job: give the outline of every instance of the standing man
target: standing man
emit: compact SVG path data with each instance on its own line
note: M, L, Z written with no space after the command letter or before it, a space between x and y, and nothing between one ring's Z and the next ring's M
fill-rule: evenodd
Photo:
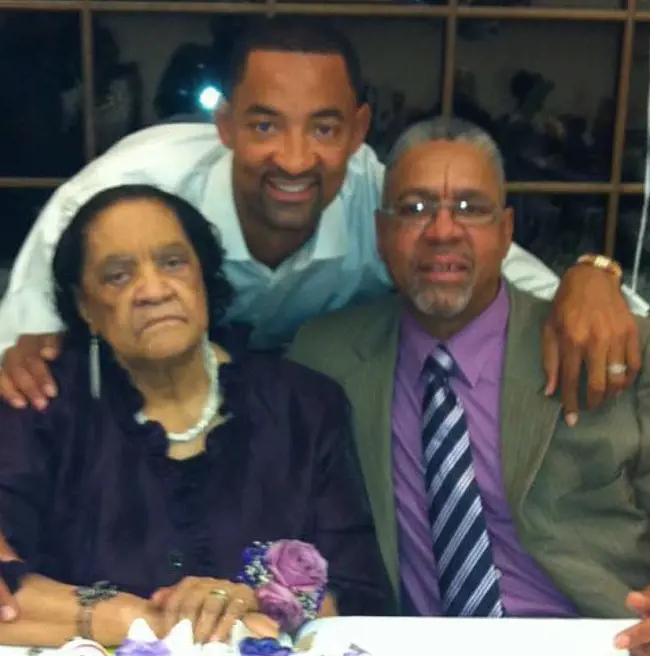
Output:
M234 51L227 101L217 112L217 133L208 125L179 124L154 127L129 136L62 186L52 197L35 224L18 257L0 311L0 350L5 352L0 383L0 393L15 406L30 402L41 408L56 391L45 362L58 353L58 335L64 329L52 305L50 262L55 243L77 208L98 190L121 183L148 183L180 195L198 207L219 230L226 252L225 272L237 291L229 320L252 324L251 344L257 348L273 348L288 344L301 324L312 317L387 293L393 286L376 252L373 213L379 204L384 169L364 140L369 126L369 109L362 101L362 76L357 55L346 39L319 20L277 18L243 36ZM620 271L612 262L591 257L565 274L544 341L549 390L555 390L561 377L566 413L573 422L577 412L577 376L583 358L588 363L592 403L598 403L606 393L616 393L633 379L638 363L638 333L620 290ZM513 245L504 263L504 276L523 289L551 298L558 284L555 276L534 257Z
M439 119L412 126L398 142L389 159L383 202L377 214L379 248L400 293L314 320L300 330L289 356L339 381L350 398L356 442L384 559L402 610L405 614L484 617L642 617L640 624L618 636L617 647L650 654L650 588L650 483L650 323L642 322L643 366L636 385L596 411L587 412L575 429L561 421L560 403L539 393L544 378L539 345L549 304L513 288L502 279L501 265L512 240L513 210L506 206L502 160L496 145L485 132L463 121Z

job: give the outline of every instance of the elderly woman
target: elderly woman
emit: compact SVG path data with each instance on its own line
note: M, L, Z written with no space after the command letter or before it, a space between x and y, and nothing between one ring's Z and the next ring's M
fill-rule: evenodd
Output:
M217 327L228 304L230 289L221 272L222 252L205 219L186 201L146 186L121 186L101 192L84 205L63 235L53 261L57 306L69 329L66 349L54 366L60 392L44 412L0 406L0 528L24 563L2 564L2 575L19 587L20 620L0 627L0 643L55 646L80 633L109 645L119 643L134 618L143 617L161 634L183 616L192 619L198 641L226 635L234 619L257 609L253 592L243 584L232 583L242 568L242 551L254 541L294 538L313 543L329 562L329 591L322 609L324 613L380 614L386 610L385 577L356 460L351 448L345 395L333 382L301 366L268 356L240 353L218 337Z

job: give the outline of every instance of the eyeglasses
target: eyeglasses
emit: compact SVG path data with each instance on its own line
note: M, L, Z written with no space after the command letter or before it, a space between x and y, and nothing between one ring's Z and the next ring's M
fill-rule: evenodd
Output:
M442 209L448 209L454 222L461 225L470 227L490 224L499 217L499 208L490 201L482 199L464 199L460 198L452 201L443 201L430 199L398 202L392 207L382 208L380 212L399 221L404 224L422 225L436 219Z

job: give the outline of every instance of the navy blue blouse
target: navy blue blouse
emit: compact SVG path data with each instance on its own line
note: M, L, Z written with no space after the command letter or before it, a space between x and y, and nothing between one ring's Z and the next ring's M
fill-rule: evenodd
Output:
M142 398L123 369L108 354L102 354L102 398L95 402L89 394L87 354L68 349L52 366L60 394L43 413L0 405L0 529L32 570L67 584L83 585L106 579L124 590L144 597L189 575L231 579L240 572L242 550L253 541L295 538L314 543L329 562L330 581L342 614L384 614L390 611L390 594L349 429L347 401L341 389L330 380L299 365L269 355L246 354L219 368L224 410L232 418L209 433L205 453L182 462L166 458L167 441L160 423L137 424L132 416L142 405Z

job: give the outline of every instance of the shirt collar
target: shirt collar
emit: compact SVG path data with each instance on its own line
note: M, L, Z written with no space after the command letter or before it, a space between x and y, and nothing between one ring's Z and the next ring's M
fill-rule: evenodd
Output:
M509 313L509 300L505 285L501 283L497 296L485 311L445 343L463 377L470 387L474 387L482 376L487 363L496 355L500 358L502 354L506 336ZM410 312L405 311L402 318L401 328L402 356L412 363L410 370L422 371L427 358L437 347L440 342L429 335L416 320Z
M253 261L253 257L248 250L238 217L234 199L232 176L233 154L230 150L215 163L209 176L203 197L202 210L205 216L213 217L213 223L218 226L222 244L226 253L226 261ZM346 223L344 198L349 192L343 187L321 216L315 235L303 248L311 260L322 260L333 259L345 255L348 250L348 231ZM359 217L361 221L368 217Z

